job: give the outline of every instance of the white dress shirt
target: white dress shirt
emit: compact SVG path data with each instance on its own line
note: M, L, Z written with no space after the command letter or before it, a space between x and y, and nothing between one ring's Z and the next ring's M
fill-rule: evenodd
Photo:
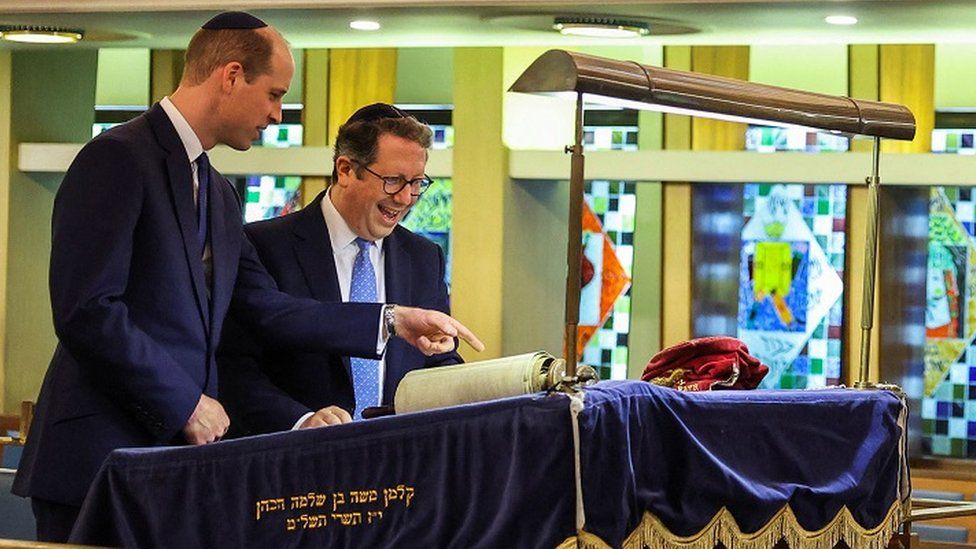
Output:
M348 302L352 277L353 266L360 249L355 241L358 236L352 230L332 203L329 193L326 193L321 202L321 210L328 230L342 302ZM383 249L383 238L373 241L374 245L369 248L369 255L377 283L376 294L378 303L385 303L385 253ZM377 354L384 354L379 362L378 383L378 401L382 401L385 366L385 353L386 341L383 336L382 317L377 343ZM292 429L298 429L304 421L315 412L311 412L301 416Z

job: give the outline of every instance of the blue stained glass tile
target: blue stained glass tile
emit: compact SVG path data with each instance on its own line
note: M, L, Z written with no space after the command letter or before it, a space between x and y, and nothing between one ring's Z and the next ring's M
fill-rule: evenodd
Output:
M951 402L947 402L943 401L937 403L937 418L946 418L950 416L951 408Z

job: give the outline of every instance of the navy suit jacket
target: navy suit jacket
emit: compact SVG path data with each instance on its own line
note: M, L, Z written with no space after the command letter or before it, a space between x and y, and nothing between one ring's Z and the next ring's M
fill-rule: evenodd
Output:
M352 413L355 405L349 358L340 351L315 353L297 352L266 342L259 334L241 327L232 314L218 355L221 380L220 395L231 417L235 436L291 429L302 415L329 405L337 405ZM309 297L325 302L342 302L329 232L320 208L324 192L302 210L279 218L248 224L245 230L264 264L281 290L298 297ZM448 292L445 282L445 257L438 246L398 225L383 242L386 302L449 312ZM402 340L393 338L387 344L382 403L392 403L396 387L407 372L414 369L461 362L460 356L453 352L427 357Z
M69 505L80 505L104 457L114 448L185 443L181 431L203 393L215 398L218 392L215 352L227 310L282 345L311 350L329 349L374 358L380 308L378 304L322 304L313 300L299 300L278 291L243 233L239 199L230 183L212 168L210 172L210 237L213 270L211 287L207 288L198 240L191 169L184 146L166 114L157 103L144 114L91 140L79 153L65 175L54 202L50 284L53 318L59 342L42 385L35 417L12 492Z

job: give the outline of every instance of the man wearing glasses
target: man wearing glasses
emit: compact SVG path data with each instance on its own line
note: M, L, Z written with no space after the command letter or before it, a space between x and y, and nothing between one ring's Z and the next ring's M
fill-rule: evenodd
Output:
M424 173L433 135L430 128L393 106L379 103L360 108L339 130L335 145L332 184L303 210L283 217L251 224L244 228L280 289L295 296L312 297L322 301L358 301L400 304L449 312L444 256L438 246L398 225L432 182ZM221 399L241 435L345 423L361 417L363 408L391 403L397 384L410 369L462 362L456 351L427 357L397 339L391 339L382 360L369 360L330 354L297 353L263 344L259 334L248 333L236 323L229 321L219 353Z

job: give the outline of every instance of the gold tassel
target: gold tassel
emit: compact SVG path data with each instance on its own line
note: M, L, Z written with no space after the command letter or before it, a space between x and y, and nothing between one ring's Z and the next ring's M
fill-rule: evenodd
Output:
M684 538L673 534L652 514L646 512L641 522L622 544L623 549L663 548L686 549L713 549L720 541L727 549L769 549L781 540L785 540L791 548L816 549L832 549L843 540L850 547L860 549L884 549L893 536L898 532L905 511L900 502L895 500L882 522L872 528L865 528L858 524L846 506L839 511L832 521L820 530L806 531L798 522L791 508L787 505L780 509L759 531L752 533L743 533L728 510L724 506L700 532ZM609 545L597 536L584 530L578 536L567 538L556 549L609 549Z

